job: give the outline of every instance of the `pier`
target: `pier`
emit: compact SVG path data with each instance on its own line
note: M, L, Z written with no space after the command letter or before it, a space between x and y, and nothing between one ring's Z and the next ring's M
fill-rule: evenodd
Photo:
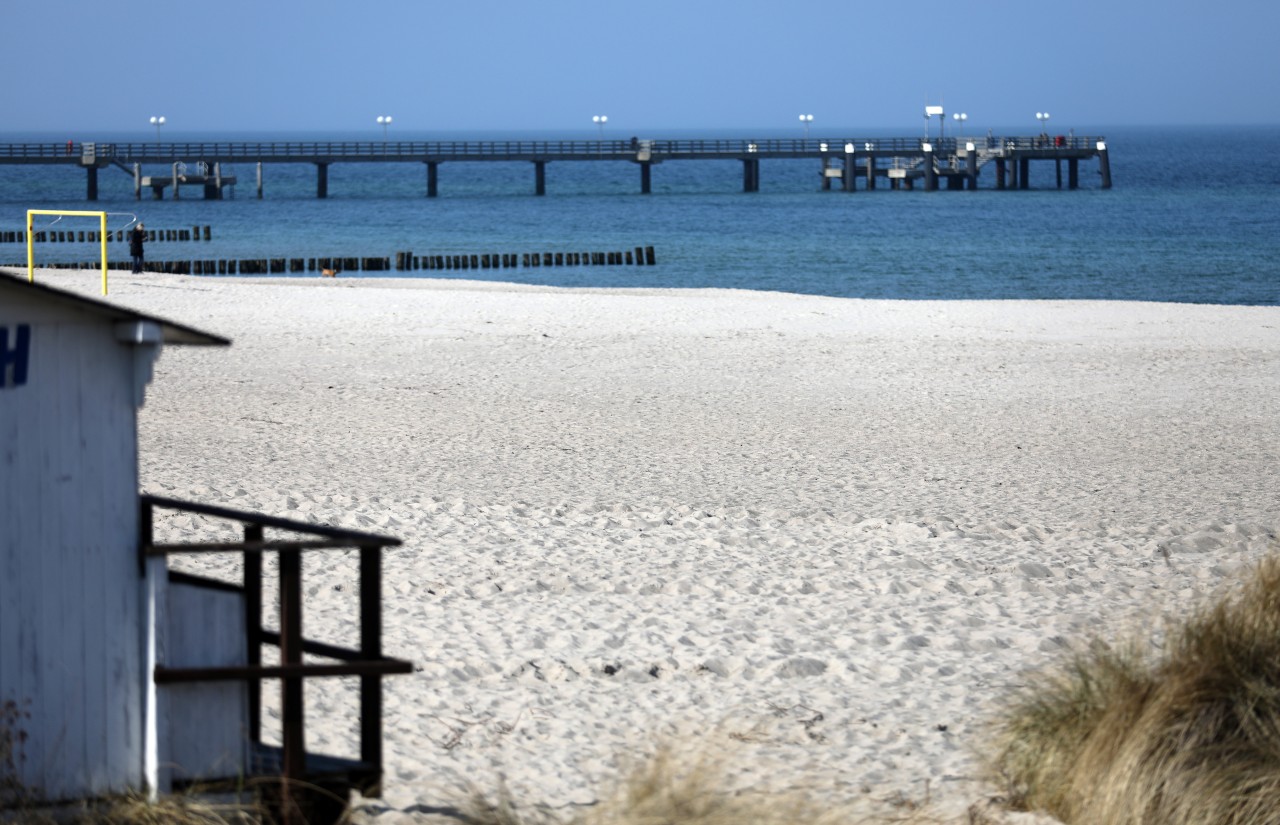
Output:
M1055 188L1065 188L1078 189L1081 162L1096 161L1103 190L1112 187L1108 150L1103 136L1043 135L1034 136L966 138L713 139L703 140L474 141L106 143L38 143L0 144L0 164L70 165L86 170L86 199L98 200L98 171L113 166L132 176L137 199L149 188L153 198L180 197L184 186L196 186L206 199L219 199L238 178L221 174L224 164L255 164L256 197L263 198L264 166L275 163L307 163L316 166L316 198L328 197L328 167L336 163L408 163L425 167L425 197L438 196L443 163L521 161L532 164L535 195L547 194L547 165L556 162L628 162L639 167L639 192L650 194L654 166L668 161L735 160L742 164L742 191L759 192L762 184L762 161L777 159L812 159L820 176L820 189L852 192L877 189L976 190L983 170L993 166L995 190L1023 190L1031 188L1031 165L1053 164ZM166 166L167 175L142 175L143 164Z

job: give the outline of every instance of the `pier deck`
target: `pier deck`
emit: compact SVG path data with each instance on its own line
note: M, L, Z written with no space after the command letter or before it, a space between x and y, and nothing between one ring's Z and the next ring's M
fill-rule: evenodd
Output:
M217 197L236 179L219 175L221 164L257 163L257 192L261 198L263 165L274 163L312 163L317 169L317 198L328 197L328 167L335 163L422 163L427 169L427 197L437 196L440 163L522 161L535 165L535 194L545 195L547 163L599 161L630 162L641 167L641 193L650 193L652 166L670 160L736 160L742 163L744 192L759 191L762 159L812 159L819 164L823 190L838 182L845 192L856 192L859 178L871 190L883 179L892 188L912 188L920 180L927 191L937 189L941 180L948 189L976 189L981 169L995 165L995 189L1028 189L1030 161L1055 161L1057 188L1063 187L1062 163L1068 164L1068 188L1078 188L1078 162L1097 160L1103 189L1111 186L1106 140L1099 136L1036 136L927 139L923 138L736 139L678 140L450 141L114 143L38 143L0 144L0 164L74 165L88 171L88 200L97 200L97 170L113 165L134 176L136 197L142 197L142 164L164 164L174 170L166 182L162 176L148 176L146 184L158 198L187 165L205 171L200 180L207 198Z

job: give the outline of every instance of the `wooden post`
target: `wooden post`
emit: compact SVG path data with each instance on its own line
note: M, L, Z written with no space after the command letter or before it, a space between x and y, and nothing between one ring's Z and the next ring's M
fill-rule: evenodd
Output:
M427 170L427 197L432 198L437 197L438 191L438 169L439 163L436 161L426 161L425 163Z
M327 175L328 163L316 163L317 171L317 199L327 199Z
M246 637L246 663L250 668L261 665L262 623L262 559L260 553L247 551L243 555L244 614ZM255 679L247 681L248 735L251 746L261 743L261 682ZM261 542L263 538L263 527L259 525L246 525L243 532L245 543ZM218 261L221 275L226 273L225 261Z
M302 802L305 796L302 784L305 779L305 720L303 682L301 676L286 676L281 679L281 703L283 766L281 788L281 812L285 825L304 825L305 819ZM280 661L285 667L302 663L302 582L300 553L296 551L279 552Z
M361 546L359 550L360 624L360 643L361 659L368 661L381 660L381 546ZM380 675L362 675L360 679L360 737L361 759L375 768L377 777L376 784L360 790L365 796L380 797L382 769L382 681Z
M534 161L535 169L535 194L543 197L546 193L545 173L546 161L539 160Z

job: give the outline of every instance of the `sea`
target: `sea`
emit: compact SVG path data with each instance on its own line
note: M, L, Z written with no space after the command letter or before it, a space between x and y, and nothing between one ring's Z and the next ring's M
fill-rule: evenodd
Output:
M759 192L744 193L739 161L669 161L653 166L651 194L640 194L640 167L628 162L557 162L546 164L546 196L537 196L530 162L442 163L438 197L426 198L426 168L421 162L331 164L327 199L316 199L316 170L311 164L264 164L263 198L256 197L256 163L224 166L222 173L239 181L224 200L204 201L199 187L187 187L181 199L134 198L132 175L112 167L99 172L99 200L86 201L86 174L73 167L0 165L0 232L23 230L27 209L107 210L111 230L141 219L151 229L210 227L210 241L159 241L148 244L147 260L377 257L622 250L653 246L655 266L593 266L361 273L345 272L342 277L454 277L569 287L724 288L877 299L1095 299L1251 305L1280 305L1280 127L1123 127L1074 131L1107 139L1113 187L1103 190L1096 161L1081 161L1079 189L1058 188L1053 163L1032 161L1029 190L996 190L994 164L981 170L978 191L890 190L883 180L875 191L823 191L817 160L762 160ZM382 140L373 129L364 133L167 132L160 139L175 142ZM417 133L397 129L391 140L591 140L597 133ZM157 140L156 133L85 133L0 133L0 143L133 142ZM661 131L637 137L663 139L800 137L788 131L744 130ZM93 244L38 244L36 262L94 262L99 252ZM0 242L0 263L26 265L25 245ZM831 135L838 146L848 137L911 136L906 128ZM66 217L57 228L96 229L96 221ZM112 242L111 260L128 260L125 244ZM1031 135L1034 129L1005 129L994 135ZM317 277L313 271L272 277ZM160 165L143 174L168 174Z

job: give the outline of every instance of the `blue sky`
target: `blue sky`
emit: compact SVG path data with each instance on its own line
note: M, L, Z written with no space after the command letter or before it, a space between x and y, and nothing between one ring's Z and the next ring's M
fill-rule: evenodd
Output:
M380 131L374 118L389 114L401 134L534 129L593 136L592 115L608 115L607 136L660 135L664 130L801 129L798 114L813 113L813 136L879 129L922 130L925 102L968 113L967 130L1037 128L1036 111L1049 111L1054 131L1148 124L1280 124L1280 4L1272 0L1165 0L1026 0L796 3L704 0L492 0L488 2L229 0L206 4L144 0L113 4L75 0L7 3L4 13L6 80L0 86L0 131L145 132L152 115L165 115L168 133L289 130Z

